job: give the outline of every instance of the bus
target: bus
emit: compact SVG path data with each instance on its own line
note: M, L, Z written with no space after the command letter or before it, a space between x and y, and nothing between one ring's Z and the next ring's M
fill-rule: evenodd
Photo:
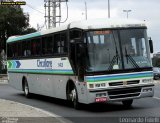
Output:
M10 85L20 90L24 91L25 96L28 97L32 94L37 94L68 100L73 103L74 108L78 109L83 102L83 104L100 103L104 103L117 101L121 101L124 106L131 106L134 99L137 99L147 97L152 97L154 93L153 74L150 53L153 53L153 47L152 40L147 37L147 27L143 21L132 20L128 19L94 19L92 20L88 20L73 22L69 24L58 27L20 36L13 36L8 38L7 43L7 53L8 57L7 64Z

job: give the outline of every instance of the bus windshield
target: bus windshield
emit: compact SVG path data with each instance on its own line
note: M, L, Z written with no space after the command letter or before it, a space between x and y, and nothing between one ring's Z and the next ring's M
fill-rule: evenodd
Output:
M131 29L129 30L121 30L120 32L120 36L122 48L124 62L124 66L126 69L129 68L135 68L139 67L140 68L151 67L150 54L148 41L147 36L146 29Z
M99 71L103 71L115 69L122 69L121 57L120 56L120 51L118 37L118 32L116 31L104 30L106 31L95 31L87 32L87 37L88 55L88 60L89 58L87 65L87 70L88 72Z
M87 71L90 72L107 71L116 70L140 68L151 67L151 64L149 50L149 46L145 29L127 29L123 30L111 30L93 31L87 32L87 38L86 36L87 42L88 56Z

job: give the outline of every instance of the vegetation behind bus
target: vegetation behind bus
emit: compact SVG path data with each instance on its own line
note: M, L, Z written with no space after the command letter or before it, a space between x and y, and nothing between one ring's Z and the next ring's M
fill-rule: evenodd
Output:
M29 21L29 16L28 14L23 12L22 8L19 6L14 5L8 6L6 6L0 5L0 53L2 54L3 50L5 53L6 54L6 42L7 38L13 35L20 35L34 32L37 31L33 28L30 28ZM0 67L1 74L2 73L6 73L6 69L5 69L1 69ZM0 62L0 66L3 66L1 67L3 68L4 64L5 63L1 60ZM3 56L1 56L1 59L3 59L3 57L6 57L6 55Z

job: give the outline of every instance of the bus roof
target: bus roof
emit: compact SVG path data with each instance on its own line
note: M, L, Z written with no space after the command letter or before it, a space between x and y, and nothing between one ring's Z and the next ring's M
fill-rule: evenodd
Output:
M91 29L95 29L112 28L120 28L137 27L144 27L145 25L144 21L140 21L129 19L91 19L93 20L88 20L72 22L70 24L70 29L74 28L78 28L86 30ZM63 25L65 26L62 26L50 29L44 30L43 30L39 32L32 33L20 36L12 36L8 38L7 43L27 39L39 36L41 36L52 33L62 31L67 29L68 27L68 25Z

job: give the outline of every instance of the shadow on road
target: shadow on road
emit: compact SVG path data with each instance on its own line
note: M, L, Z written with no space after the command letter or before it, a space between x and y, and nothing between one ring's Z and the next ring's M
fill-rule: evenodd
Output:
M127 108L123 106L121 102L117 102L115 103L102 103L88 104L90 105L85 104L81 104L81 110L80 108L81 112L83 110L90 112L110 112L115 111L130 110L132 109L133 111L134 107ZM58 106L70 108L73 108L73 106L71 102L61 99L59 99L51 97L45 96L34 94L32 94L31 99L37 100L43 102L56 105ZM24 98L24 94L18 94L19 96L23 96Z

